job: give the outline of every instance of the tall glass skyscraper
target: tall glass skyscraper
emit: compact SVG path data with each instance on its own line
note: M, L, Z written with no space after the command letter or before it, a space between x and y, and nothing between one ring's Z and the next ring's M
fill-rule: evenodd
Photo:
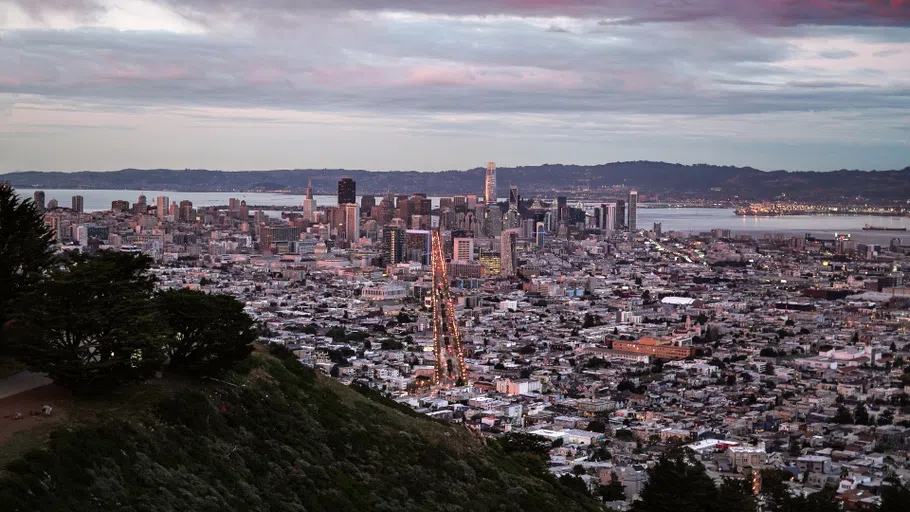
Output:
M497 185L496 180L496 166L494 162L488 162L486 173L484 196L484 200L487 205L494 204L496 203L496 189Z
M356 182L351 178L342 178L338 183L338 205L349 204L356 204Z
M628 197L628 227L629 231L635 231L637 228L637 210L638 194L636 190L630 190Z

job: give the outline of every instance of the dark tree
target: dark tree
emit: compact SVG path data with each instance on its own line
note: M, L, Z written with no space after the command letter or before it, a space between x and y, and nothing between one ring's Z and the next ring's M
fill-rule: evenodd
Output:
M692 452L681 447L673 447L663 454L654 467L648 470L649 478L640 495L640 500L635 502L632 507L632 512L699 512L716 510L718 492L712 480L707 474L703 465L693 456Z
M894 420L894 413L891 409L887 408L882 411L882 412L878 417L877 421L878 425L891 425Z
M841 405L838 408L836 413L832 420L833 423L842 424L852 424L854 420L852 415L848 409L845 406Z
M870 425L870 418L865 406L863 403L858 403L856 407L854 413L854 423L858 425Z
M527 355L534 354L536 351L536 346L533 344L527 344L519 349L518 353L523 355Z
M743 479L724 478L718 489L718 494L717 509L725 511L748 512L757 512L757 500L753 492L753 481L751 477Z
M547 456L552 443L542 436L513 432L505 434L499 441L505 453L529 453L543 457Z
M588 430L594 432L604 433L606 430L606 425L601 421L596 420L592 421L588 424Z
M244 310L244 305L231 296L210 294L186 289L164 291L156 297L157 308L170 329L171 335L165 347L169 368L196 375L216 375L228 369L235 363L249 356L258 337L254 327L254 321Z
M600 318L590 313L585 313L584 320L582 326L583 329L585 329L597 326L601 324Z
M122 383L144 380L160 367L163 359L163 344L168 333L151 302L155 279L147 272L151 261L148 257L112 252L104 252L94 257L76 256L63 268L55 271L19 299L15 313L16 323L12 331L14 349L19 357L34 370L48 373L58 384L81 391L99 391L111 389Z
M31 199L20 199L9 184L0 183L0 325L5 324L11 317L11 307L24 292L28 286L46 274L54 263L53 248L53 231L44 223L42 215Z
M335 343L340 343L345 340L346 332L343 326L336 326L331 328L326 332L326 336L331 337Z
M566 474L559 477L559 482L566 487L577 493L588 494L588 489L583 479L577 476L570 474Z
M604 502L617 501L622 501L626 499L624 488L619 480L617 475L615 472L611 472L611 479L608 485L599 487L598 493Z
M898 479L892 477L885 480L884 484L881 488L881 496L882 500L878 508L878 512L905 512L910 510L910 488L902 484Z
M836 499L836 491L832 488L826 488L807 497L793 495L785 482L792 479L792 475L785 471L773 469L761 471L762 490L761 495L764 504L763 511L768 512L837 512L841 510L840 505Z

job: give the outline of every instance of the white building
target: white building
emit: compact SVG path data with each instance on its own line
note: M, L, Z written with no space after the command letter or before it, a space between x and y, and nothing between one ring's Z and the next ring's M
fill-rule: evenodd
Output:
M403 300L407 295L407 287L401 284L391 283L378 286L374 286L364 287L361 291L361 295L364 300L374 301L393 300Z
M456 238L453 240L454 250L453 249L454 256L454 260L460 262L474 261L474 238Z

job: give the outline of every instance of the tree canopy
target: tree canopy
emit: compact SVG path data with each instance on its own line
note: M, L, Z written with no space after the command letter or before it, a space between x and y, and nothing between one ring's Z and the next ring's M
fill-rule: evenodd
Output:
M25 290L28 285L45 275L54 262L53 247L54 232L44 223L42 215L32 200L19 198L12 187L4 183L0 183L0 325L5 324L11 317L11 306Z
M245 312L243 304L229 295L211 294L185 289L162 291L154 302L171 332L165 347L169 368L197 375L212 375L221 373L249 355L257 338L253 319Z
M45 372L59 384L83 391L99 391L121 383L142 380L160 367L167 329L149 303L156 281L148 272L150 263L149 257L113 252L103 252L96 256L74 256L68 263L37 283L18 299L14 313L15 324L12 330L13 348L17 356L36 371Z

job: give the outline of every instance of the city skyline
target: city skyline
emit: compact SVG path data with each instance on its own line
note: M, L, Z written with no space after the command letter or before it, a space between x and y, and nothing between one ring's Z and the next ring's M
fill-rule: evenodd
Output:
M487 159L515 165L557 161L568 163L649 159L809 170L904 168L910 160L905 144L910 78L910 11L906 2L843 0L817 3L776 1L604 2L574 0L555 2L318 2L296 7L268 0L252 11L241 2L138 0L35 3L15 0L0 21L5 53L0 62L0 171L147 168L197 168L244 169L322 167L441 170L471 167Z

